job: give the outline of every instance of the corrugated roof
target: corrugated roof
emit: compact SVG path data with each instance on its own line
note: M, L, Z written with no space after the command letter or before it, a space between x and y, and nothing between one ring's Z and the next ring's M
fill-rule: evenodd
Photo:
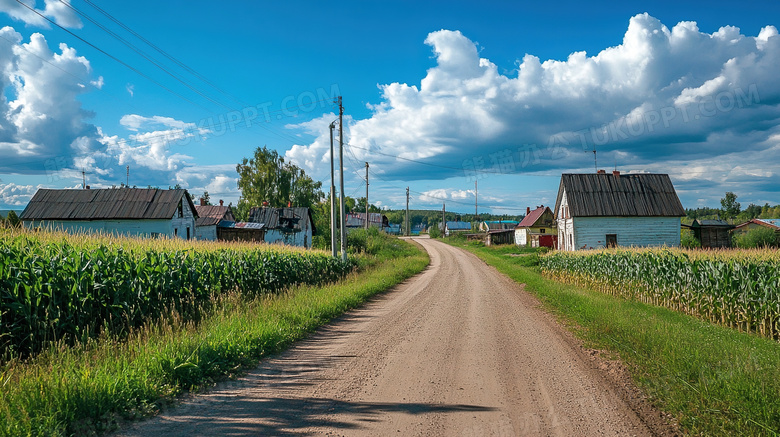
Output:
M722 227L733 228L734 226L723 220L709 219L696 219L692 222L691 227Z
M218 225L222 220L235 221L235 219L229 206L211 205L207 205L203 206L199 205L195 205L198 214L198 218L196 222L196 226L205 226Z
M549 210L549 207L543 206L537 208L529 213L517 226L518 228L523 227L532 227L536 222L544 213L544 212Z
M736 226L737 229L742 228L751 224L754 224L776 230L776 231L780 231L780 219L753 219L749 221Z
M35 194L21 216L23 220L90 220L113 219L169 219L173 217L182 198L186 199L197 218L197 212L186 190L182 189L165 190L156 189L121 188L119 189L88 189L84 190L68 189L39 189Z
M447 223L446 221L447 228L451 230L462 230L466 229L469 230L471 229L471 223L467 222L463 222L449 221Z
M555 215L559 213L562 197L565 189L571 217L600 216L657 216L680 217L686 214L668 174L635 174L621 175L593 173L589 174L562 174L556 202Z
M316 230L310 209L305 207L286 207L282 208L264 207L251 207L248 222L259 223L264 224L266 229L284 229L283 226L286 222L292 224L292 232L298 232L302 230L300 220L308 216L311 223L312 231L312 235L316 234ZM282 219L280 224L280 216Z

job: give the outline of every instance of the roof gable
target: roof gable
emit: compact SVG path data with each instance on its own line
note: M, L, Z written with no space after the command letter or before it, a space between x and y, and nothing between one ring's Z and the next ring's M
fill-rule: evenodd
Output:
M542 216L545 212L550 211L551 214L549 207L541 206L530 212L517 226L518 228L523 227L533 227L536 223Z
M625 216L656 216L679 217L686 215L670 179L667 174L630 174L626 175L590 173L591 174L563 174L556 201L555 214L559 214L564 191L568 202L570 217Z
M178 207L180 201L184 198L197 218L197 212L186 190L182 189L164 190L158 189L120 188L118 189L85 189L81 190L71 189L41 189L37 191L22 214L22 220L92 220L115 219L169 219L173 217Z

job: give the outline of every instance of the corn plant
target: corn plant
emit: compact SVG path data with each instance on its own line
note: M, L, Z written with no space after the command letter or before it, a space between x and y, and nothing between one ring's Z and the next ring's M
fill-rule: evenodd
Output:
M317 284L338 280L354 268L353 261L343 262L319 251L305 251L269 245L205 243L177 240L147 240L12 230L0 230L0 357L26 356L41 350L48 343L59 341L74 343L106 333L118 336L164 314L177 313L188 320L196 320L213 299L221 293L236 290L247 295L273 293L298 284Z
M572 252L554 252L540 258L540 266L545 276L566 282L591 287L600 291L669 308L719 324L750 332L756 332L765 337L780 339L780 257L775 249L758 250L702 251L678 249L618 249L611 250Z

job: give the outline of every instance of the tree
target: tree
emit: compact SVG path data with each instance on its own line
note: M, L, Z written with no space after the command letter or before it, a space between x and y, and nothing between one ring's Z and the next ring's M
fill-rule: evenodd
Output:
M726 192L725 197L720 200L723 214L724 218L735 218L740 212L740 203L736 201L738 196L732 192Z
M21 221L15 211L11 210L8 214L6 219L10 227L20 227L21 225Z
M290 202L296 206L311 208L323 199L324 195L321 189L323 183L313 181L303 170L291 163L287 163L277 152L266 147L258 147L250 159L244 158L241 163L237 164L236 169L239 175L238 186L242 193L236 211L240 219L247 219L250 207L262 205L266 201L270 207L284 207Z
M207 190L205 190L202 195L201 198L205 200L204 201L205 205L212 205L210 201L210 196Z

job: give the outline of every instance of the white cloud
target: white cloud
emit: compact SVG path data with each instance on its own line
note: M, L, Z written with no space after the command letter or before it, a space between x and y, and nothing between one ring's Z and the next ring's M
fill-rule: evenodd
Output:
M18 206L27 204L37 189L42 187L41 185L37 186L29 185L19 185L12 183L4 184L0 182L0 205L5 205Z
M701 32L695 22L681 22L670 29L652 16L641 14L631 18L621 44L592 55L577 51L564 60L541 60L529 53L522 56L516 76L505 75L488 59L480 58L476 44L458 31L442 30L430 33L425 41L432 49L438 64L427 71L418 84L394 83L381 85L382 102L368 107L373 111L371 118L349 121L348 140L355 161L371 161L372 171L389 180L431 180L465 176L474 168L503 173L541 174L575 170L592 172L594 147L601 159L620 158L621 168L666 170L679 163L695 168L709 168L708 178L724 180L734 177L734 162L739 162L739 175L762 184L768 174L778 174L777 162L760 158L774 146L767 139L776 132L780 115L780 82L775 79L780 66L780 37L775 26L764 27L756 37L745 36L736 27L726 26L711 34ZM323 176L328 172L327 120L322 119L317 139L309 145L296 145L285 155L307 170ZM407 161L422 161L433 165L427 166ZM719 182L709 189L721 190Z
M16 20L21 21L28 25L46 28L50 28L50 25L41 15L51 19L56 23L64 27L71 28L81 28L83 25L77 15L66 5L56 0L44 0L45 6L43 10L36 8L36 0L23 0L24 5L14 0L0 0L0 12L4 12Z

